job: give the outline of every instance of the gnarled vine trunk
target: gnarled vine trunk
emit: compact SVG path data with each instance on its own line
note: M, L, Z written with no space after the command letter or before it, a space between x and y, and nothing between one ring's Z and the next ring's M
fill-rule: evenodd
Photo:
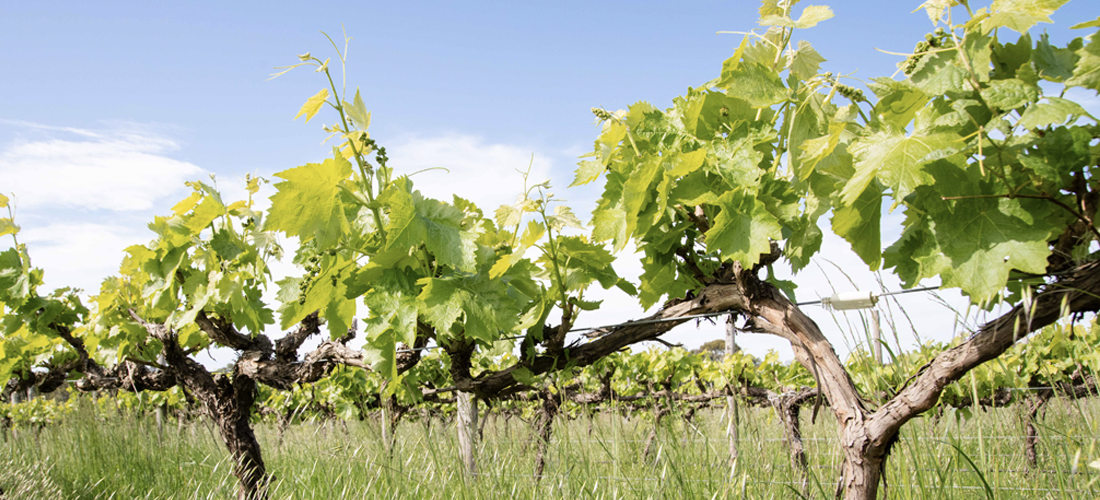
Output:
M250 423L251 409L255 401L256 393L256 382L247 376L237 375L230 382L223 377L218 381L219 389L229 392L226 398L216 401L204 402L214 421L234 463L233 474L239 481L238 500L259 500L267 498L267 487L270 479L267 474L260 447Z
M252 377L238 372L231 376L212 374L194 360L184 354L176 342L166 343L166 360L177 381L199 401L217 428L220 437L228 450L233 461L232 473L239 480L238 500L263 500L267 498L267 487L271 479L267 474L260 447L252 428L250 418L257 393L257 383Z
M842 467L843 477L838 487L838 497L854 500L876 499L886 460L902 426L913 418L933 407L946 386L958 380L973 368L1000 355L1019 340L1069 314L1100 309L1100 262L1090 262L1077 266L1064 274L1059 282L1048 285L1035 295L1031 304L1017 306L1002 316L984 325L965 342L940 354L920 370L906 386L874 412L866 409L854 384L834 350L815 323L806 316L774 287L744 272L740 280L749 303L745 310L749 315L750 330L778 335L790 341L797 359L813 374L828 400L840 427L841 446L845 457Z
M536 481L540 481L544 471L547 453L552 434L553 422L559 411L559 401L555 395L548 391L542 395L542 404L537 422L538 439L539 439L536 456L536 461L534 473L534 477Z
M808 459L803 445L800 420L801 407L805 402L819 394L816 389L806 388L797 391L791 391L774 397L770 402L783 423L784 430L789 449L789 453L792 469L799 475L801 490L805 495L808 491Z

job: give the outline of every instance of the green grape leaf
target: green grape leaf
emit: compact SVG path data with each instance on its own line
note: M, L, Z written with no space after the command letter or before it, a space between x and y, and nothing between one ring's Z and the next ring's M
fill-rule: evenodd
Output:
M486 280L482 274L458 277L426 278L417 281L423 288L418 298L419 314L446 338L453 327L460 326L464 336L480 341L487 346L499 338L501 332L511 332L521 312L516 300L509 296L506 284L499 280Z
M604 165L597 161L587 160L578 163L578 167L575 172L575 179L568 187L572 187L585 185L594 181L603 173L605 169Z
M751 188L758 185L763 171L759 166L764 154L754 149L754 137L744 137L734 140L711 143L711 153L708 157L707 167L719 176L724 179L730 188L746 187Z
M563 274L564 286L567 291L581 291L594 281L598 281L602 287L606 289L615 286L627 293L632 295L638 293L632 285L619 277L615 272L612 265L615 260L614 256L601 245L593 244L583 237L571 236L562 236L556 239L557 244L556 249L559 268ZM545 253L540 257L539 262L549 263L550 255Z
M771 16L779 16L784 14L785 10L780 4L782 0L762 0L761 5L758 10L759 15L761 18Z
M442 264L461 270L472 270L476 263L475 256L477 233L462 228L463 212L452 205L436 200L422 197L418 191L410 192L411 184L404 178L398 180L383 192L378 201L390 208L389 219L387 226L388 240L386 250L391 250L401 255L409 255L422 245Z
M560 232L566 228L583 229L584 225L577 216L573 213L571 208L565 205L557 204L552 215L547 216L547 222L553 230Z
M610 164L615 152L618 148L620 143L627 136L627 128L625 124L617 120L610 120L604 122L601 134L596 142L596 150L597 156L605 167Z
M1076 52L1084 47L1081 39L1076 39L1070 42L1065 48L1052 46L1049 41L1049 34L1043 33L1040 37L1032 54L1032 61L1040 77L1053 82L1062 82L1073 77L1080 57Z
M926 55L917 69L910 77L910 82L927 95L933 96L940 95L950 92L963 92L966 88L966 83L968 79L968 74L964 67L960 67L955 51L941 51Z
M851 244L853 249L869 266L871 271L877 270L881 260L882 245L881 240L880 225L882 205L882 188L877 182L873 182L851 205L838 208L834 211L832 222L833 231Z
M346 334L355 313L354 301L348 298L348 282L353 280L336 275L337 271L343 272L349 264L341 255L322 259L323 271L313 278L305 294L305 303L299 303L299 298L301 278L289 277L276 282L280 287L277 299L283 304L278 311L280 315L280 328L287 329L298 323L308 315L315 312L327 320L330 333L335 339Z
M731 72L736 70L740 64L742 58L746 48L749 44L750 35L745 35L732 56L724 61L721 74L723 77Z
M927 0L912 12L915 12L923 8L926 12L933 24L937 23L942 19L945 12L952 7L958 5L958 0Z
M624 247L629 238L627 230L627 213L621 208L616 206L610 208L602 209L598 209L593 212L593 218L591 223L593 227L593 239L597 241L603 241L612 240L616 247Z
M665 172L666 178L673 179L683 177L697 170L702 167L707 157L707 149L701 148L691 152L675 154L672 160L672 168Z
M603 302L602 300L594 301L587 301L579 299L571 298L570 303L575 305L578 309L586 311L591 311L598 310Z
M497 279L517 263L521 261L527 249L533 246L547 233L544 225L536 221L529 221L528 225L520 239L520 243L518 247L514 249L512 253L502 256L492 267L489 272L490 279Z
M728 116L729 112L728 98L720 92L709 91L700 93L694 93L684 98L678 98L674 100L676 108L686 131L702 140L712 140L720 130L720 125L723 121L723 108Z
M719 252L723 258L739 261L746 267L750 267L758 261L761 254L770 252L770 239L780 240L782 235L781 227L778 221L754 195L745 193L739 189L724 194L716 201L721 211L715 219L713 227L706 233L706 243L708 251Z
M819 251L823 240L823 234L817 222L819 214L808 213L787 224L790 230L789 234L785 233L784 255L791 264L792 270L796 272L807 266L810 262L811 257Z
M989 86L981 90L982 99L992 108L1006 111L1022 107L1038 100L1039 96L1039 87L1028 84L1018 79L1006 79L989 81Z
M874 109L875 116L898 129L904 129L913 119L921 108L929 101L929 97L922 91L910 83L896 81L888 78L880 77L875 79L867 86L880 98Z
M245 249L235 235L224 229L214 232L211 242L211 247L220 258L226 261L231 261L245 251Z
M1046 102L1039 102L1027 107L1016 124L1027 129L1034 129L1054 125L1062 125L1071 124L1082 116L1092 117L1080 104L1064 98L1045 96Z
M653 200L654 190L650 187L661 179L662 167L662 157L653 156L644 158L636 168L629 176L623 186L622 209L625 213L625 237L614 241L615 252L621 251L625 247L629 237L633 236L638 224L640 214L646 205Z
M400 378L395 360L396 354L397 340L393 329L387 329L378 334L363 347L364 363L369 364L371 371L380 374L391 382L386 387L393 387Z
M804 9L798 20L793 20L788 16L784 15L783 9L778 9L778 13L764 15L759 19L758 24L766 26L774 26L803 29L810 28L823 21L833 17L834 15L830 8L826 6L820 6L810 5ZM768 12L775 12L774 9L769 8Z
M793 23L793 27L799 29L806 29L814 26L821 22L834 17L834 14L828 6L808 5L803 11L798 20Z
M535 386L538 384L538 380L532 371L525 367L521 366L512 371L512 377L521 384L529 386Z
M1080 86L1100 91L1100 35L1094 33L1089 38L1088 44L1074 52L1079 58L1076 66L1073 70L1072 77L1065 81L1067 86Z
M922 167L928 162L924 159L935 152L952 152L957 145L954 141L956 136L948 133L904 135L900 132L882 131L860 139L853 143L849 149L855 157L856 175L846 184L841 193L843 204L850 205L861 195L871 179L877 176L885 185L893 190L895 199L902 199L919 186L932 183L933 179Z
M987 69L992 65L992 37L987 35L978 28L971 28L965 34L962 44L962 51L958 53L960 67L972 68L974 75L979 81L984 82L989 80L989 73Z
M1075 29L1096 28L1100 28L1100 16L1096 20L1079 23L1070 27L1070 29Z
M1085 127L1059 127L1045 134L1036 142L1035 147L1028 150L1026 155L1018 156L1019 161L1025 166L1033 170L1043 178L1057 182L1065 179L1070 173L1078 171L1089 163L1091 157L1089 145L1092 139L1092 135Z
M1045 200L980 197L991 193L996 184L983 179L977 169L967 166L959 161L940 160L930 164L928 169L935 179L936 192L921 192L922 199L914 200L915 204L927 212L934 223L932 227L938 246L950 263L940 271L946 287L959 287L975 301L990 299L1005 287L1010 269L1039 274L1045 270L1050 252L1048 241L1056 231L1050 222L1059 220L1058 208ZM958 198L942 202L942 197Z
M789 280L782 280L777 278L770 272L766 281L777 288L792 302L796 303L797 301L796 294L797 284Z
M998 74L998 78L1009 77L1017 77L1017 73L1022 69L1021 66L1026 65L1030 68L1031 55L1033 42L1029 34L1024 34L1018 39L1016 43L1001 43L998 39L993 46L992 59L994 67Z
M352 103L350 104L345 101L343 104L345 111L351 119L354 124L361 130L365 130L369 128L371 121L371 114L367 109L361 97L359 89L357 89Z
M225 214L225 207L218 199L212 196L206 196L203 200L194 210L191 216L187 218L185 225L193 234L198 234L207 227L216 218Z
M718 83L719 87L727 91L727 95L747 101L754 108L767 107L784 102L788 99L788 90L783 84L777 72L760 63L753 62L741 64L734 70L723 76Z
M776 26L771 26L763 36L755 35L743 52L742 61L745 63L759 63L771 69L776 60L776 56L779 52L779 47L785 46L786 29ZM779 67L775 71L781 71L785 68ZM786 62L781 59L780 62ZM724 79L725 75L720 80Z
M322 90L307 100L295 117L295 120L305 114L307 124L312 117L318 113L320 109L329 97L329 92L326 88Z
M14 223L11 218L0 218L0 236L4 236L10 234L14 235L19 233L20 227Z
M274 323L274 313L267 305L262 296L263 292L258 286L238 286L229 294L229 301L233 312L232 316L234 324L241 330L247 331L256 334L262 333L266 326Z
M1053 23L1049 16L1069 0L994 0L990 8L991 13L982 22L982 28L987 32L999 27L1005 27L1013 30L1021 34L1025 33L1037 23Z
M319 248L327 248L335 244L348 229L349 225L339 198L340 184L352 174L351 164L342 157L335 157L319 164L311 163L274 174L285 180L274 185L278 191L271 197L272 205L265 223L265 229L282 231L289 236L298 236L303 243L315 239Z
M338 279L337 283L332 286L332 290L322 316L325 320L330 334L330 338L335 339L342 337L348 334L354 320L356 312L356 301L347 299L346 284Z
M798 44L798 48L789 54L790 60L789 71L801 80L805 81L817 75L821 63L827 61L811 45L810 43L804 40L800 40Z
M975 300L986 300L995 296L1004 287L1011 269L1038 274L1044 272L1050 251L1047 241L1052 235L1051 227L1035 217L1044 210L1035 211L1033 202L1026 210L1018 200L971 199L959 201L954 210L955 215L936 222L937 239L944 254L951 262L951 267L944 269L944 286L958 286Z
M797 169L798 177L802 180L808 179L817 165L834 151L840 140L842 134L846 127L846 123L834 121L829 124L828 133L823 136L803 141L799 146L802 151Z
M369 315L365 321L364 332L368 340L376 339L388 331L392 331L396 340L410 346L414 345L416 338L416 325L418 314L417 291L404 274L397 271L387 269L373 282L374 288L364 298L364 304L368 307Z
M203 198L202 192L196 191L184 199L179 202L171 209L174 214L181 216L192 210Z
M12 307L17 307L23 304L31 292L31 280L20 254L14 247L0 253L0 302Z

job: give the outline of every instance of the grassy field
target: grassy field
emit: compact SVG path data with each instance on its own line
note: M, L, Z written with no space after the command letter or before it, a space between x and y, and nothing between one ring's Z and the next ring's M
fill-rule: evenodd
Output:
M489 417L478 452L481 474L472 479L459 464L456 431L440 421L405 420L399 425L397 445L392 459L383 451L375 422L359 422L295 425L281 439L273 425L259 424L257 430L269 469L277 477L272 498L317 499L346 498L542 499L553 498L797 498L801 493L799 476L793 472L777 419L769 409L742 409L740 459L737 474L730 480L726 456L727 444L720 410L701 410L690 424L672 417L662 424L649 457L642 452L653 421L638 416L628 419L611 412L556 422L545 475L539 482L532 478L536 448L529 425L517 418ZM167 498L178 499L235 498L235 485L223 447L205 421L168 427L159 439L152 418L117 417L101 420L82 410L38 432L25 428L5 431L0 447L0 484L7 500ZM1100 402L1055 400L1040 423L1039 467L1028 472L1023 451L1024 425L1019 407L976 412L968 421L949 413L937 420L920 418L906 427L887 464L889 498L1100 498L1100 471L1087 465L1100 456L1097 444ZM809 497L832 498L841 459L828 409L811 425L808 408L803 417L804 439L810 462Z

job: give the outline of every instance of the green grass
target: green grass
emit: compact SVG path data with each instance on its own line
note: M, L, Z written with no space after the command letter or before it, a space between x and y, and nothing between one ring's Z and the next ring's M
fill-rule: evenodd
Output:
M644 442L653 424L641 414L628 419L610 412L557 420L544 477L539 482L532 478L536 448L529 425L518 418L490 415L478 453L481 474L475 479L464 472L459 461L456 431L439 421L404 420L398 428L398 441L392 459L383 451L375 422L309 423L291 427L281 441L273 424L258 424L257 430L269 469L276 477L272 498L315 499L350 498L536 499L559 498L613 499L654 498L796 498L800 492L799 476L792 471L777 419L769 409L742 410L739 473L730 481L721 410L700 411L690 424L671 417L662 425L650 457L643 456ZM98 421L91 411L78 410L60 425L5 432L0 445L0 484L8 499L236 498L225 449L204 420L182 426L168 425L161 440L151 419L120 416ZM1100 472L1086 465L1100 456L1096 446L1100 401L1055 400L1040 425L1039 470L1027 471L1023 450L1024 424L1019 407L976 412L969 420L920 418L907 425L889 460L887 475L890 499L1100 498ZM803 431L810 462L809 497L832 498L841 459L827 408L813 425L804 411Z

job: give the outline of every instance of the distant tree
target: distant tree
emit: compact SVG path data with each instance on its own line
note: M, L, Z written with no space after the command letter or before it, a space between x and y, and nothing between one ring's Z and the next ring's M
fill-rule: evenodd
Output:
M724 339L714 339L703 344L697 348L691 351L694 354L702 354L712 359L720 359L724 356L726 343Z

